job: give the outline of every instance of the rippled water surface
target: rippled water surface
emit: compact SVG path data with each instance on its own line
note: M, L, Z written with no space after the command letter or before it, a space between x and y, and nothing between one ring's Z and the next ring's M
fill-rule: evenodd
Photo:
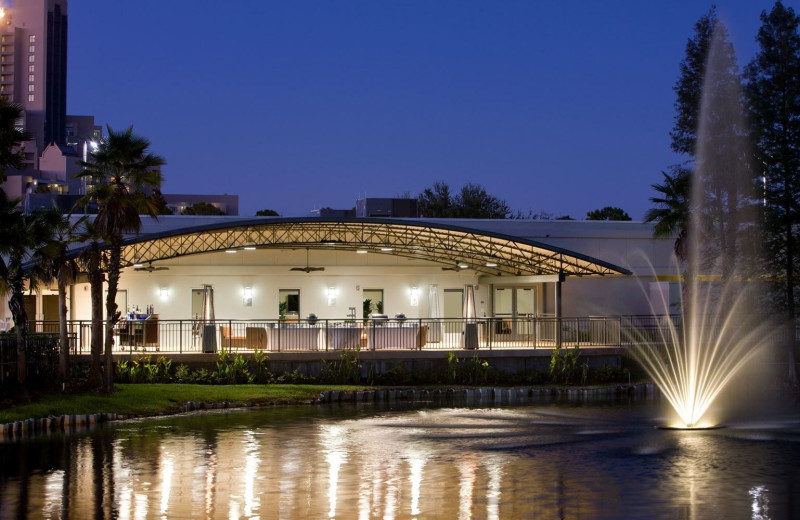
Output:
M330 405L216 413L123 423L88 434L65 435L0 445L0 518L286 518L395 519L632 518L728 518L779 519L800 518L800 423L795 416L734 424L714 431L667 431L652 428L659 422L658 404L651 402L575 404L546 403L517 407L477 408L434 407L424 403L391 409L372 406Z

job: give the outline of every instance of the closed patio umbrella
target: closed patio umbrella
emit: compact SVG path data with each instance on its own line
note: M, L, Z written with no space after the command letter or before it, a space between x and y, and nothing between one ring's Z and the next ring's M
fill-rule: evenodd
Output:
M443 333L442 329L441 314L439 302L439 296L438 285L433 284L429 286L428 305L428 317L432 319L429 325L427 341L430 342L441 342Z
M203 285L203 292L202 315L201 319L203 323L202 346L203 353L215 353L217 348L215 318L213 288L211 285Z
M466 349L478 349L478 329L476 308L475 303L474 286L470 284L465 285L462 312L464 323L463 346Z

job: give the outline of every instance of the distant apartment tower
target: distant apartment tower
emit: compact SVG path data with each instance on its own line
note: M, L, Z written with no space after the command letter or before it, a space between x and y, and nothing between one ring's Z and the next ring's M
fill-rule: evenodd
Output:
M22 127L32 135L34 143L26 143L25 150L26 168L37 168L39 156L48 144L66 145L67 33L67 0L17 0L12 7L5 9L0 22L0 95L22 106L24 110Z

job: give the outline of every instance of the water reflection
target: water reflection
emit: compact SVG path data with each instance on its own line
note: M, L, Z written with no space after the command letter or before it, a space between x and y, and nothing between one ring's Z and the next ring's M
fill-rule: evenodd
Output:
M611 406L547 407L386 411L355 407L266 410L261 412L215 414L127 424L82 436L66 436L0 446L0 518L222 518L457 519L548 518L798 518L800 512L792 497L800 495L800 435L797 422L766 423L710 432L670 432L651 429L655 408Z

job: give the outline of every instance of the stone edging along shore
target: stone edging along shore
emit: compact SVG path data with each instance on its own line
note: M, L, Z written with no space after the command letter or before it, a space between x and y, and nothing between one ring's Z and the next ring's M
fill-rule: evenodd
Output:
M523 404L548 398L578 400L600 399L623 395L655 395L655 385L648 384L619 385L600 388L498 388L494 387L435 389L401 388L352 391L324 390L316 400L295 403L289 402L280 404L313 404L346 402L357 403L402 401L423 401L446 402L456 400L464 404ZM0 440L8 440L25 438L40 434L79 432L107 422L129 419L136 417L112 413L65 415L23 420L0 424ZM228 402L216 402L210 403L189 401L182 405L181 411L185 413L202 410L271 406L275 403L269 405Z

